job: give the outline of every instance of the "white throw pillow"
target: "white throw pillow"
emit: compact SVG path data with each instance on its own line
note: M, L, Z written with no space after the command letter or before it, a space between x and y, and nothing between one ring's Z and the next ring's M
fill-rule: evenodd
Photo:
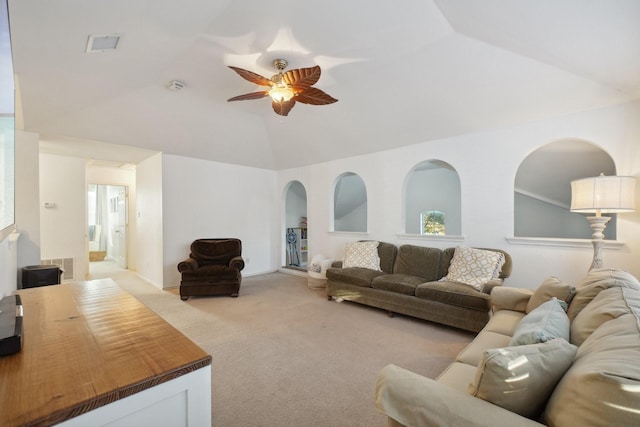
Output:
M378 248L379 242L375 241L366 241L364 242L357 242L347 243L345 246L345 254L343 262L343 268L356 267L365 268L378 271L381 271L380 264L380 259L378 253Z
M493 251L460 246L456 248L448 270L448 274L440 280L457 282L469 285L481 291L484 284L497 277L495 272L499 272L505 262L504 253Z

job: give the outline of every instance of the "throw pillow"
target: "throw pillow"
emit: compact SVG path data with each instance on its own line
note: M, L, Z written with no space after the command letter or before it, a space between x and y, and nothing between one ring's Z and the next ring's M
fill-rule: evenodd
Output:
M545 343L486 350L478 367L473 382L469 384L468 389L469 394L482 399L529 418L537 418L542 412L549 397L564 374L572 364L576 353L577 347L562 339L555 339Z
M520 322L515 330L509 345L514 346L539 343L549 341L556 338L562 338L569 342L570 334L570 323L567 315L565 311L567 305L564 301L560 301L555 297L541 305L525 316Z
M535 290L527 305L526 312L527 314L545 302L555 297L569 304L575 293L575 287L566 283L555 277L549 277L543 281L541 285Z
M499 272L505 261L504 253L461 246L460 246L455 249L453 257L450 264L447 275L439 280L457 282L469 285L482 292L483 285L493 279L497 270Z
M380 264L380 259L378 253L378 248L379 242L375 241L366 241L364 242L355 242L347 243L345 247L345 254L343 262L343 268L356 267L365 268L378 271L381 271Z

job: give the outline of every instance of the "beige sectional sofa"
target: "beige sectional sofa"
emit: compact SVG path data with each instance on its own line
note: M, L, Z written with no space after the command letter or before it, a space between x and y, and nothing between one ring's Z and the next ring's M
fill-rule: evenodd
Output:
M490 321L470 344L435 381L393 365L386 366L378 375L375 402L377 410L388 416L389 426L566 426L640 426L640 284L636 278L624 271L612 269L592 270L574 287L555 278L549 278L535 290L502 287L494 289L491 295L494 313ZM512 345L512 341L526 331L531 319L540 327L528 336L539 339L534 344ZM564 302L569 303L565 319L549 314ZM536 314L552 306L553 310L535 321ZM568 333L569 341L556 336Z
M391 314L398 313L475 332L480 331L490 319L490 293L494 287L502 285L505 278L509 277L512 267L510 254L498 249L458 248L442 249L405 244L398 247L390 243L366 241L347 244L344 262L349 262L349 248L355 245L374 245L376 260L370 260L359 253L353 265L337 261L326 272L327 281L326 288L328 299L352 301L386 310ZM482 278L477 271L465 271L464 260L460 254L477 256L482 258L483 254L497 262L496 267L489 265L489 276ZM474 280L474 286L447 279L451 277ZM457 269L458 276L452 275L455 264L464 266ZM477 258L472 263L480 263Z

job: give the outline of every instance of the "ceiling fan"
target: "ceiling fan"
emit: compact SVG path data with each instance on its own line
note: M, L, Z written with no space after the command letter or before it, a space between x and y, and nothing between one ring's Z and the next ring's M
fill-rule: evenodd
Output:
M272 106L275 113L286 117L297 102L314 105L327 105L338 101L318 88L311 87L320 79L321 71L319 66L306 68L294 69L284 72L289 62L283 59L277 59L272 62L279 72L269 79L247 70L232 66L228 66L242 77L250 82L270 88L265 90L245 94L233 97L226 101L233 101L258 99L269 96L272 98Z

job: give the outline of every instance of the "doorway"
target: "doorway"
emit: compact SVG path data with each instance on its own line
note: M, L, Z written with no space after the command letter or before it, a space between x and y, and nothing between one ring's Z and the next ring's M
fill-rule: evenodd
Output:
M287 188L285 198L285 224L284 241L285 251L284 268L303 271L306 271L308 262L307 217L307 197L305 187L298 181L292 181Z
M87 198L88 238L89 260L89 272L92 278L108 277L113 273L128 269L128 187L120 185L89 184Z

